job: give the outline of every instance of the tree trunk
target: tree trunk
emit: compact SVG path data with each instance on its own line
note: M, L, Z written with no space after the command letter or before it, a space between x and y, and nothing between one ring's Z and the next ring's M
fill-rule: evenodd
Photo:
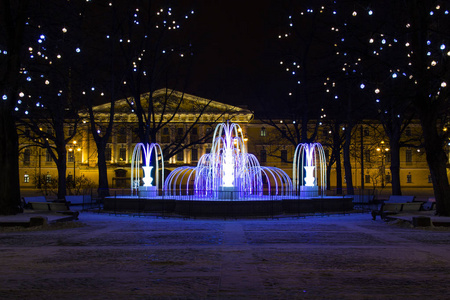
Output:
M335 153L336 173L336 193L338 194L342 194L342 172L341 165L340 144L341 146L340 139L340 123L336 121L335 125L335 129L333 135L333 150Z
M354 190L352 178L352 169L350 155L351 133L352 129L349 125L346 129L345 139L343 151L344 164L345 176L346 180L347 194L350 195L354 195Z
M402 195L401 189L400 178L400 151L399 138L399 134L392 134L392 135L389 142L390 148L391 161L390 166L391 175L392 195Z
M99 148L97 144L98 150L98 168L99 176L98 195L101 197L109 196L109 187L107 173L107 169L105 153L105 147Z
M57 166L58 176L58 185L57 198L60 200L65 199L66 191L66 170L67 168L65 146L64 144L63 149L64 150L59 150L58 153L58 157L56 162ZM72 180L75 180L74 176Z
M434 193L436 201L436 214L443 216L450 216L450 187L447 174L447 156L443 147L441 138L438 134L435 120L422 121L422 124L424 140L424 144L426 152L426 156L433 184Z
M0 175L0 214L5 215L10 215L19 213L21 211L20 200L19 167L18 169L18 138L15 126L15 121L11 114L11 112L5 109L3 105L1 107L0 136L0 164L1 168Z

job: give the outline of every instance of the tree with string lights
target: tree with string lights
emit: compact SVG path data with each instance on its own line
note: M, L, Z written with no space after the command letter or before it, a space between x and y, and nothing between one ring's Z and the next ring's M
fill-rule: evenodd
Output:
M21 211L18 156L18 137L15 124L17 119L14 112L18 95L21 60L22 43L25 29L25 25L27 18L27 12L30 0L15 1L1 0L0 5L0 84L0 165L1 165L0 172L0 214L15 214Z
M448 137L446 128L449 105L447 84L450 74L450 53L448 49L450 21L449 6L445 1L415 1L397 2L387 1L367 2L365 7L355 5L353 11L345 26L353 26L348 30L357 36L359 43L351 43L338 45L350 52L359 54L364 70L361 74L360 88L367 91L373 102L390 142L392 183L393 194L401 194L399 174L399 148L405 145L417 146L420 142L404 139L402 135L412 118L416 116L420 119L423 133L423 142L431 175L437 206L437 213L441 215L450 215L450 192L446 168L448 161L446 150Z
M185 107L184 91L189 80L189 73L191 69L193 50L189 37L189 20L195 16L194 10L186 9L181 4L173 7L164 3L136 1L126 4L127 10L121 10L121 3L116 10L127 13L116 13L118 28L114 37L116 46L122 58L121 63L124 67L124 75L121 83L123 93L127 95L128 112L135 114L138 122L137 135L143 144L157 142L157 134L173 120L177 114L182 112ZM200 143L205 142L207 137L201 136L196 140L189 139L190 133L196 126L211 102L190 107L191 112L196 113L196 119L189 126L185 127L182 134L163 147L164 157L168 159L188 147ZM165 89L165 93L156 95L155 90ZM113 38L112 34L106 38ZM181 91L181 97L177 92Z

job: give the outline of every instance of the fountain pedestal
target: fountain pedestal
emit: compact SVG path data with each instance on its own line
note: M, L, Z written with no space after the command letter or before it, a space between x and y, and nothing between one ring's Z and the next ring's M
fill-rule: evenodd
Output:
M229 187L223 186L219 188L219 193L218 198L221 199L225 199L229 200L238 199L238 190L233 186Z
M156 186L139 186L138 189L138 196L141 197L154 197L158 196L158 191Z
M318 186L300 186L300 197L303 198L317 197L319 193L318 190Z

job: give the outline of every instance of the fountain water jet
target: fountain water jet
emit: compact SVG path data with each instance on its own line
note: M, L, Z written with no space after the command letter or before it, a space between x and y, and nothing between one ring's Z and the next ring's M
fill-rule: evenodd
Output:
M134 149L131 162L131 189L133 194L137 189L137 194L140 196L153 197L158 195L158 188L162 188L162 180L160 185L160 169L162 174L162 178L164 178L164 162L162 150L159 144L153 143L145 145L142 143L137 143ZM142 180L144 184L142 187L140 184L140 175L141 159L143 163L142 168L144 172ZM154 167L155 178L152 177L152 171ZM158 167L161 163L161 168Z
M326 160L323 148L320 143L302 143L297 146L294 154L293 171L293 183L296 195L301 197L300 198L319 196L319 184L321 187L321 195L324 196L326 188Z
M193 195L197 198L207 198L207 200L246 200L251 199L260 200L267 196L289 196L293 188L291 179L284 171L278 168L260 166L259 162L253 154L248 154L241 127L237 124L228 122L219 124L214 131L212 143L211 152L202 156L195 167L180 167L171 172L165 182L164 189L167 195Z

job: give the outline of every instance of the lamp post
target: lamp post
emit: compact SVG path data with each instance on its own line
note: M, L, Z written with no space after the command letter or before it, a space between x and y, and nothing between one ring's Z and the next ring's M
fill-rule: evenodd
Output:
M389 148L385 146L385 143L382 139L381 144L381 146L376 149L380 154L381 160L381 164L382 188L386 187L385 186L385 166L384 162L386 155L386 154L389 150Z
M76 152L80 152L81 150L81 148L80 147L76 147L78 141L74 140L71 147L69 148L69 152L73 152L73 186L75 189L75 178L76 172L75 174L76 166Z

